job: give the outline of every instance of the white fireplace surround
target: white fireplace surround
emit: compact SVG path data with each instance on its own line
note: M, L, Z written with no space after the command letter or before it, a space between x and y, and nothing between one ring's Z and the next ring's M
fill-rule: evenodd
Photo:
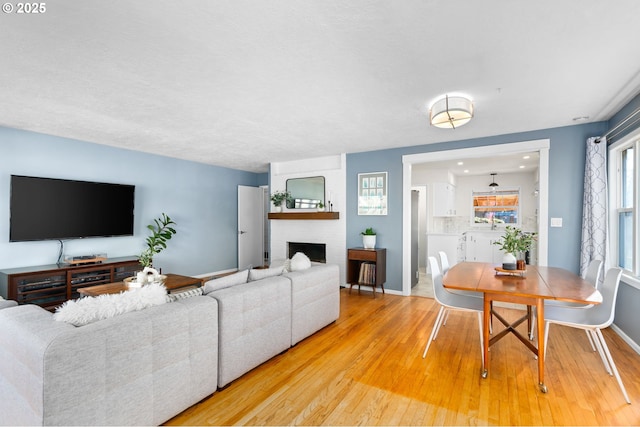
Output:
M326 262L339 265L341 285L346 282L346 214L340 210L346 205L346 155L342 155L288 162L275 163L271 164L270 173L270 192L286 189L286 179L314 176L325 176L325 197L333 203L333 210L340 213L340 218L336 220L270 220L270 248L271 260L282 260L287 258L288 242L300 242L326 244ZM297 212L306 210L294 210Z

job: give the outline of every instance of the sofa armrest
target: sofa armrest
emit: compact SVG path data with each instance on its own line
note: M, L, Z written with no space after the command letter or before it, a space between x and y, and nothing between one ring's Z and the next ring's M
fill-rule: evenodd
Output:
M53 321L51 313L35 305L21 305L10 309L0 310L0 377L0 402L1 424L28 425L42 424L44 416L44 391L45 371L44 356L51 343L58 337L76 328L66 323Z

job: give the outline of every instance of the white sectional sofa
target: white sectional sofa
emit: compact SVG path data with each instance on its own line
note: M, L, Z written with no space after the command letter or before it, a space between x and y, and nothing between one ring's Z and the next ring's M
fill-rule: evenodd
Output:
M217 300L219 305L219 364L218 385L222 388L232 381L336 320L339 316L340 296L339 270L338 265L314 264L311 268L238 284L212 291L206 295Z
M79 326L54 320L52 313L33 305L16 306L14 301L0 301L0 425L158 425L178 414L232 381L336 320L339 315L339 273L337 265L315 265L308 269L236 284L199 296L195 296Z

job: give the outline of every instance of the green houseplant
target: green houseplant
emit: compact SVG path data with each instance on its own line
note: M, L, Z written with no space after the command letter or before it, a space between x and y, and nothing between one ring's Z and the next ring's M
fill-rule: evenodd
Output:
M146 242L147 246L140 255L139 260L140 264L144 267L151 267L153 256L159 253L167 247L167 241L171 239L176 234L176 230L172 227L175 223L169 216L164 213L162 213L160 217L155 219L152 224L147 225L147 228L151 231L151 235L146 238Z
M500 239L494 242L504 252L503 259L503 269L508 270L515 270L517 265L515 254L519 251L520 245L520 240L522 232L520 229L512 226L506 226L504 234L500 238Z
M282 209L282 204L287 202L287 201L291 199L291 193L288 191L277 191L273 193L272 192L270 199L273 203L276 208L276 211L280 212Z
M498 245L505 254L505 259L503 259L503 268L509 270L516 269L517 259L524 260L524 254L526 251L530 250L537 235L536 233L524 233L521 229L511 226L506 226L504 235L497 241L493 243ZM524 262L523 260L521 267L517 269L524 269ZM511 257L508 256L510 253Z
M376 232L372 229L374 228L368 227L370 228L367 228L363 231L361 233L363 240L363 247L366 249L371 249L375 248L376 240Z

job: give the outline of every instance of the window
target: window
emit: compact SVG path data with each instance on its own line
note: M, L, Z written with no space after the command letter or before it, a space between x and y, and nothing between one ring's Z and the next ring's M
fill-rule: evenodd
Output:
M640 260L636 242L638 242L640 229L637 212L639 175L637 166L640 149L640 141L637 137L629 138L611 146L610 153L609 179L611 191L610 195L612 210L612 245L615 263L620 267L637 276L639 275Z
M472 223L475 225L487 224L489 225L504 224L514 225L519 224L519 211L520 193L519 189L503 189L505 190L487 191L474 191L472 196L473 214Z

